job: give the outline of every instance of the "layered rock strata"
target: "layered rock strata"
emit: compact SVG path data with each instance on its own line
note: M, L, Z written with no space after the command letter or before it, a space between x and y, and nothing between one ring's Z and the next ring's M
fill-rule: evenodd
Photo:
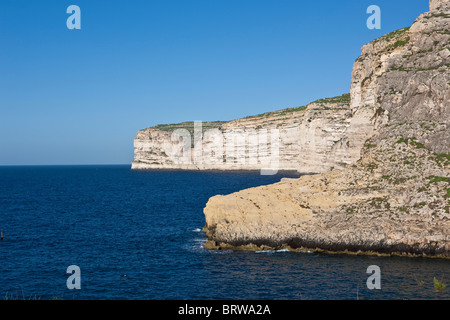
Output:
M161 125L139 131L134 141L135 151L135 158L132 164L132 169L179 169L202 170L260 170L266 168L272 168L276 170L292 170L304 173L319 173L353 163L360 157L360 151L370 132L367 127L373 127L372 113L357 109L352 111L350 107L350 96L348 94L338 97L319 100L303 107L286 109L226 122L205 122L196 131L194 122L171 125Z

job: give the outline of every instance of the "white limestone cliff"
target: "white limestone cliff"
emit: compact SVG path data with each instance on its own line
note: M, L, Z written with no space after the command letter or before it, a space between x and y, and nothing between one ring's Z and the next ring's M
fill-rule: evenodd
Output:
M368 138L374 123L371 110L359 109L351 111L349 101L349 94L338 97L320 100L303 107L282 110L222 123L204 123L200 140L200 145L194 141L194 123L159 126L139 131L135 139L135 158L132 165L132 169L178 169L201 170L258 170L270 167L280 170L292 170L304 173L319 173L335 168L341 168L356 161L360 156L360 151L364 142ZM186 139L177 137L172 134L177 129L186 129L185 133L191 135ZM277 141L271 140L275 137Z

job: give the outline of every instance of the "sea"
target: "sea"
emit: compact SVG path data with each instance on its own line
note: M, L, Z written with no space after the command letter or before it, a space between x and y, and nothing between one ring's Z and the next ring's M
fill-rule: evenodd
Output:
M207 250L204 245L206 238L202 230L204 223L204 207L210 197L219 194L228 194L247 188L279 182L283 177L299 177L296 173L282 173L266 177L257 172L155 171L134 171L127 165L99 166L0 166L0 228L4 236L0 243L0 300L35 300L263 300L385 300L450 299L450 260L430 258L358 256L325 254L312 252L266 251L252 252ZM372 272L371 265L379 268L379 273Z

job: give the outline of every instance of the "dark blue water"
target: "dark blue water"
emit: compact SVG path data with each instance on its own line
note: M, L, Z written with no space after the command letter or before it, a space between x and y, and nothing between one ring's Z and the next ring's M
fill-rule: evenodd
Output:
M131 171L129 166L63 166L59 167L0 167L0 228L4 233L4 240L0 242L0 299L56 298L61 299L242 299L423 299L450 298L450 261L438 259L330 255L310 253L208 251L203 246L205 239L200 230L204 225L203 209L209 197L218 194L227 194L246 188L276 182L286 175L262 176L257 173L237 173L162 171ZM66 268L71 265L79 265L81 272L81 290L68 290ZM378 265L381 269L381 290L368 290L366 269L371 265ZM448 285L441 294L433 291L434 276ZM417 285L417 281L424 281L423 286Z

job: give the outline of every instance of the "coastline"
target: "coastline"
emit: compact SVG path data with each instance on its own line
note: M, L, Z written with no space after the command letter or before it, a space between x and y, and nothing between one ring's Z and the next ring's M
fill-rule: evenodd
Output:
M260 170L252 169L192 169L170 168L132 168L131 171L164 172L168 172L172 171L179 172L199 172L220 173L260 173ZM278 170L274 175L295 175L299 177L305 175L314 175L318 173L302 173L295 170L286 170Z
M353 251L350 249L330 250L314 247L292 247L287 244L285 244L274 247L266 245L256 245L251 242L247 244L236 245L225 243L217 243L212 240L207 240L205 243L205 248L209 250L251 251L251 252L266 251L273 251L286 250L290 252L296 252L315 253L333 255L367 256L388 257L424 258L441 259L450 261L450 255L444 255L440 254L434 255L428 255L425 253L399 252L393 251L388 253L384 252L360 249L361 250Z

